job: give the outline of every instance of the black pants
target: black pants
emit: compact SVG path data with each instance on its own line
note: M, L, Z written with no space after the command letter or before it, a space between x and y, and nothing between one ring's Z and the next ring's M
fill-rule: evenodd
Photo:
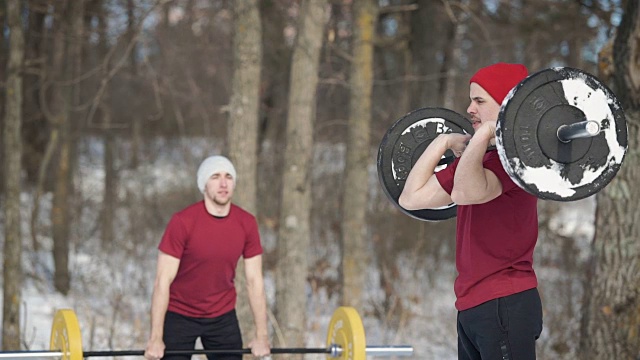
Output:
M457 327L458 331L458 360L532 360L536 359L535 342L542 330L542 307L540 297L537 289L531 289L519 293L489 301L458 313Z
M172 312L167 312L165 317L163 342L165 342L166 350L194 350L197 337L200 337L204 349L242 349L242 341L241 334L235 310L233 310L216 318L196 318L188 317ZM237 360L242 359L242 355L207 355L209 360ZM181 360L189 360L192 356L174 355L167 355L162 359Z

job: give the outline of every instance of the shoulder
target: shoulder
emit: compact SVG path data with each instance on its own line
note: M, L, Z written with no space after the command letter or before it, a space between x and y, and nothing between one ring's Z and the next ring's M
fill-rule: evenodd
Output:
M253 214L237 205L231 203L230 217L236 221L242 224L245 229L252 227L257 227L257 219Z
M255 217L253 214L239 206L232 203L231 206L230 214L235 218L239 219L243 221L256 221Z
M174 214L177 215L187 215L196 213L201 212L205 209L204 204L204 200L201 200L186 207L179 211Z
M183 222L194 219L204 211L205 211L204 201L199 201L192 204L176 212L172 216L172 221L178 220Z

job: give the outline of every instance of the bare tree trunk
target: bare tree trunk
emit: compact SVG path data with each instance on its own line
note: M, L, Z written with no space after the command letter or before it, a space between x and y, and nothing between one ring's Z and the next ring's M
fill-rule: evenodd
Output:
M241 206L252 213L256 212L257 145L259 94L262 53L261 26L258 5L256 0L234 1L236 28L234 35L234 74L233 78L228 130L229 140L229 154L239 175L238 192L234 195L235 201Z
M7 14L5 10L7 9L7 5L5 0L0 0L0 9L2 9L2 13L0 15L0 29L5 29L5 26L7 26ZM0 55L0 68L4 69L6 68L7 54L3 51ZM6 49L6 36L0 36L0 45L2 49ZM4 107L4 104L0 104L0 111L2 111ZM7 80L3 77L7 75L3 74L2 82ZM4 88L0 94L0 95L4 96Z
M305 0L301 3L296 43L294 48L290 84L290 92L286 132L286 146L283 176L282 207L280 215L278 241L278 260L276 292L276 305L280 327L288 343L282 346L304 346L304 336L306 328L306 290L309 261L308 252L310 241L311 187L311 166L313 147L313 125L315 121L316 99L320 53L327 17L327 0Z
M99 105L100 112L102 119L102 124L104 151L103 165L105 170L104 175L103 202L100 219L101 237L101 245L103 249L107 249L114 243L114 216L117 205L117 193L118 173L116 169L115 160L116 148L111 108L107 104L109 103L107 99L109 92L106 92L103 101L104 105ZM103 0L94 0L93 5L93 11L97 19L97 33L99 41L96 50L96 58L100 61L108 56L108 47L107 22L108 14ZM128 25L129 41L133 41L134 34L132 15L132 4L127 1L128 19ZM131 81L135 83L135 60L131 60L132 55L130 55L131 71ZM136 155L137 149L132 145L132 160ZM98 83L94 85L98 88L101 85ZM137 118L134 114L133 118Z
M262 31L258 4L258 0L238 0L233 2L234 10L234 38L233 42L234 66L232 85L232 92L229 109L228 138L229 154L238 174L239 181L236 185L237 189L234 196L234 202L255 215L257 211L257 159L258 137L258 112L260 100L259 90L262 61ZM246 280L243 275L244 271L243 261L238 263L237 274L241 274L236 281L239 300L237 304L237 311L244 339L250 339L248 334L253 333L252 313L247 298Z
M4 168L0 166L0 192L4 191L5 187L5 183ZM0 53L0 69L5 69L6 67L5 60L6 62L6 55L4 51ZM6 21L6 13L5 16L0 16L0 29L5 29ZM6 49L6 43L5 36L0 36L0 49ZM4 154L4 148L0 146L0 163L5 163ZM6 87L0 86L0 98L5 98L5 91L4 91ZM0 0L0 9L6 9L6 5L5 0ZM3 82L7 81L5 73L0 73L0 81ZM0 114L4 114L4 108L5 104L0 101ZM0 127L4 127L4 123L0 122Z
M102 112L104 125L104 133L103 137L104 147L104 167L105 171L104 176L104 191L101 221L101 242L104 249L109 248L114 241L114 217L117 201L117 173L115 165L115 158L116 148L112 125L111 115L109 109L103 108Z
M264 44L270 44L263 48L263 69L269 69L261 74L263 86L260 126L258 169L260 176L273 180L268 182L258 182L258 191L261 200L258 205L262 224L268 223L268 228L273 229L276 225L279 213L282 187L281 180L285 139L285 134L289 73L291 62L291 48L286 42L284 34L287 25L286 9L278 9L279 0L264 0L260 2Z
M138 114L134 114L131 118L132 123L131 140L132 144L130 168L135 169L139 166L142 140L142 117ZM134 0L127 0L127 22L128 42L135 42L136 32L137 32L136 28L135 5ZM134 45L130 53L129 58L131 77L132 94L138 93L139 87L137 76L137 53L135 45Z
M342 296L342 304L362 308L366 269L368 265L367 227L366 217L367 213L369 168L370 160L371 97L373 85L373 61L374 41L378 8L375 0L353 2L354 28L353 59L350 70L350 95L347 144L342 217L342 273L343 277Z
M613 55L615 66L614 76L617 94L627 115L630 146L623 165L614 180L597 195L596 232L593 244L593 255L591 271L587 279L581 341L581 359L604 359L637 360L640 353L640 244L638 240L640 236L640 210L637 205L637 200L640 196L640 188L636 185L640 179L640 159L638 155L640 112L640 60L638 60L640 31L640 9L637 1L628 1L615 41Z
M24 182L33 185L37 184L38 176L38 171L46 149L49 127L42 111L39 100L40 76L33 71L41 72L40 60L43 56L43 35L46 10L42 9L41 0L28 0L28 22L25 35L25 66L30 70L23 75L24 83L24 93L22 135L23 143L23 166L27 176ZM36 244L33 250L37 250Z
M61 113L56 114L60 133L60 147L56 170L56 182L52 203L52 216L53 254L55 266L54 281L55 288L63 294L67 294L70 289L70 277L68 265L70 237L70 204L72 189L72 160L73 156L71 126L73 112L72 108L77 102L77 84L63 84L59 90L62 103ZM70 83L75 77L76 72L80 72L80 66L83 26L83 1L68 1L68 16L62 16L67 22L60 30L70 39L66 53L66 60L63 72L63 79ZM65 6L64 2L60 2L60 6ZM64 10L59 13L65 14ZM61 47L60 52L65 50Z
M24 158L27 177L35 179L35 189L32 202L33 204L30 221L30 227L32 239L32 248L36 253L40 248L37 227L39 221L40 201L45 189L50 190L53 184L53 173L48 171L48 166L57 147L57 139L59 132L56 126L56 122L51 115L51 111L46 111L49 107L45 99L45 94L52 82L48 77L59 73L53 68L60 68L55 64L62 64L62 54L57 58L53 56L52 64L45 63L47 43L51 40L51 36L46 34L45 20L48 12L46 7L41 6L41 0L29 0L29 24L26 42L26 61L39 58L36 75L32 76L25 74L25 89L24 114L25 122L23 126L22 136L26 143ZM53 36L52 52L55 53L57 48L62 46L63 35L61 32L57 37ZM30 111L36 111L37 115L32 115L37 119L31 119ZM60 105L56 102L51 102L52 109ZM57 26L56 20L53 27Z
M68 265L69 249L69 204L71 181L70 177L71 159L69 125L65 123L69 120L65 119L61 129L61 140L59 158L56 169L56 182L52 204L52 219L53 255L55 267L54 278L54 285L57 291L66 295L70 289L70 277Z
M10 34L9 43L9 56L7 64L7 72L3 137L5 159L4 163L5 185L4 225L5 238L4 245L3 290L2 349L19 350L21 345L20 324L21 286L23 278L21 261L22 257L21 221L20 212L21 175L22 171L21 162L22 148L21 133L23 92L22 69L24 58L24 38L21 15L21 0L8 0L6 4L6 20L8 24Z
M412 54L411 43L409 39L405 41L401 41L401 45L398 46L399 57L403 64L400 73L403 79L400 83L399 93L402 94L398 100L398 108L393 110L398 114L408 113L411 109L412 98L413 96L412 89L416 88L416 86L410 79L413 75L414 60ZM405 21L402 27L407 29L407 33L411 32L409 23Z
M453 108L453 99L446 97L452 93L448 87L452 85L449 79L451 68L455 66L454 51L457 45L455 41L458 30L460 25L449 4L445 2L445 7L448 7L449 21L445 24L446 30L446 39L442 53L443 59L440 66L438 84L438 90L436 103L447 108Z
M425 77L435 75L436 71L431 69L438 69L438 63L433 50L438 48L437 39L438 31L446 26L444 22L446 18L436 16L441 5L439 1L427 0L417 0L418 9L410 14L410 18L411 30L409 40L409 45L411 52L411 70L410 75L414 76ZM436 94L435 91L436 88L435 83L422 81L418 81L411 84L411 98L409 106L413 109L424 106L431 101L435 101ZM402 111L409 110L403 108Z
M456 86L459 69L459 60L462 52L460 44L465 32L466 26L466 19L469 15L463 12L459 12L454 10L450 3L446 2L445 7L446 11L451 19L450 27L447 30L447 40L444 45L442 65L440 69L440 73L438 99L437 104L449 109L454 109L457 100L455 96L456 92Z

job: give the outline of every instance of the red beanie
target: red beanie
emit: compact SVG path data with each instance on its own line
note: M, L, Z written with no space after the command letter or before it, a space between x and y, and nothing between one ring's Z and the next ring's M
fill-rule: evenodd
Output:
M527 77L528 71L526 67L520 64L497 63L492 65L482 68L474 74L469 83L475 82L491 95L492 98L500 105L511 89L515 87L518 83Z

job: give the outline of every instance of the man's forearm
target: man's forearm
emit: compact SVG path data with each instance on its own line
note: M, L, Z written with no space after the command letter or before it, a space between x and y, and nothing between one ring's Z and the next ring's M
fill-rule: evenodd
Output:
M491 127L487 126L482 126L475 134L470 141L458 164L454 179L454 187L452 192L452 196L456 202L461 204L473 202L484 198L489 188L489 183L486 172L483 165L484 156L492 138L493 134Z
M401 200L408 201L423 187L424 187L434 173L436 167L447 149L446 140L443 136L439 136L431 142L431 143L421 155L410 171L407 178L401 196L400 194Z
M164 322L166 314L168 308L169 296L169 291L160 287L155 287L152 297L151 312L151 330L150 339L162 339L163 337Z
M479 177L484 177L484 172L482 162L491 138L484 133L488 132L480 130L470 140L465 151L461 157L455 176L455 181L456 185L471 183L477 183Z
M446 205L452 202L450 195L441 187L435 176L435 170L446 151L450 149L455 156L460 156L466 146L466 142L470 136L465 134L451 133L449 134L442 134L433 140L414 165L409 173L402 192L398 200L399 205L408 210L412 210L438 207Z
M264 285L260 283L261 284L248 284L248 288L249 302L253 315L256 331L256 338L268 339L267 320L267 313L266 298L264 289Z
M403 193L412 194L424 186L429 179L434 173L435 169L443 156L447 149L446 140L443 136L437 136L426 149L412 168L406 180Z

